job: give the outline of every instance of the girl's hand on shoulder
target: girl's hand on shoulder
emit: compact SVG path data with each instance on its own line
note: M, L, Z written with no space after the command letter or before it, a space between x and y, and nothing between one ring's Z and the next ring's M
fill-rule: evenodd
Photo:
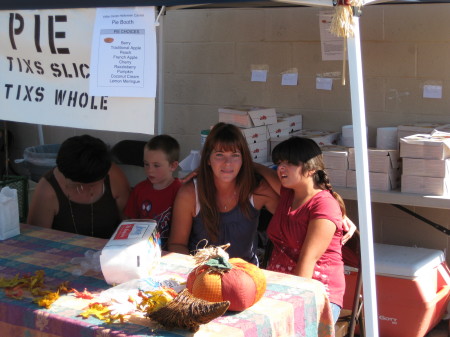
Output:
M183 182L183 184L188 182L195 178L198 174L198 169L195 170L191 172L183 178L179 179L182 184Z
M357 228L355 224L346 216L344 216L343 221L343 230L345 233L343 236L342 241L343 246L353 235L355 232Z

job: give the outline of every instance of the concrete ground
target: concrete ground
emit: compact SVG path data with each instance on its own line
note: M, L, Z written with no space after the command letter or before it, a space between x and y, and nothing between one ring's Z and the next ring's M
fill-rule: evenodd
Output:
M437 326L428 333L425 337L450 337L450 320L442 320Z

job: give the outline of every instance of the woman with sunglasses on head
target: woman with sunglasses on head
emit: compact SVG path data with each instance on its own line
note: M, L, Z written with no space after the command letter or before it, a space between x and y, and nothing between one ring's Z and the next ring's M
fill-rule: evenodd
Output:
M110 238L121 221L123 210L128 198L130 189L128 182L124 174L117 165L112 164L110 155L106 145L102 140L88 135L70 137L63 142L58 152L56 162L57 166L42 177L38 183L33 195L29 210L27 223L33 225L102 238Z

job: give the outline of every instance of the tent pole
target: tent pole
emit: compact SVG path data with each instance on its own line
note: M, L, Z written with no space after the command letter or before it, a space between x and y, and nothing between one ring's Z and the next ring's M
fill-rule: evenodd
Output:
M40 125L37 125L38 133L39 143L40 145L44 145L45 144L44 142L44 138L43 129L42 125L38 124Z
M361 49L360 33L359 28L359 16L354 15L354 37L348 37L348 57L353 127L356 164L357 199L361 239L361 249L364 304L364 316L366 332L366 336L374 337L378 336L378 321L375 279L373 237L369 175L367 141L362 70Z
M157 134L159 135L164 133L164 80L164 50L165 48L163 32L165 11L165 7L161 8L162 13L159 14L158 39L158 67L158 95L158 109L157 130Z

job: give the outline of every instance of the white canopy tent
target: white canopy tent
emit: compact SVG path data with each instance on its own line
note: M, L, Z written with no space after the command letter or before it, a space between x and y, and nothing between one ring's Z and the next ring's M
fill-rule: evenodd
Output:
M366 126L360 37L359 28L359 18L357 14L354 18L354 36L348 38L348 59L352 114L355 150L356 162L357 194L361 239L361 252L363 272L364 303L366 336L378 336L378 317L377 313L374 258L372 221L370 187L368 183L369 177ZM231 1L223 0L206 2L191 0L154 1L98 0L77 0L64 6L58 0L44 0L38 1L26 0L4 1L0 5L0 10L48 9L57 8L81 8L104 7L145 6L158 6L161 11L192 8L199 8L262 7L285 6L309 6L331 8L335 5L332 0L285 0L263 1ZM164 106L163 77L164 61L163 48L159 48L158 55L158 129L159 133L163 130L164 120ZM163 41L163 16L159 16L159 42ZM364 1L364 5L376 3L384 1Z

